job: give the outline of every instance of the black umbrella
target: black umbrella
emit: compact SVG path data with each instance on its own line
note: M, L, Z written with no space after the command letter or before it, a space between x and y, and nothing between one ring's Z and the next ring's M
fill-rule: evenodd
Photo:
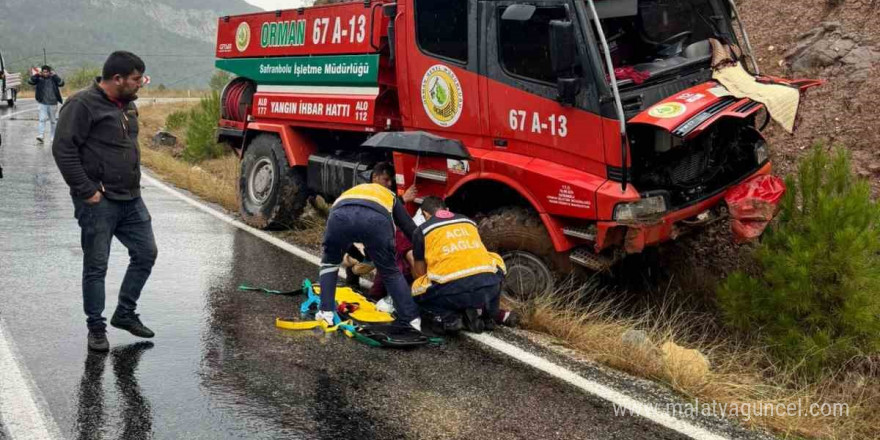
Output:
M441 137L422 131L413 131L411 132L381 132L369 138L362 146L423 156L435 156L463 160L472 159L467 150L460 141Z

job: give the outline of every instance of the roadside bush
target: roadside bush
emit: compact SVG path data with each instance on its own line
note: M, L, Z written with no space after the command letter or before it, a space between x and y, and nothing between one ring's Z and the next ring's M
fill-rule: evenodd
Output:
M212 76L209 82L209 86L211 90L219 92L231 81L232 77L230 73L221 70L217 70Z
M786 180L788 191L783 200L779 219L768 231L756 251L757 270L753 274L735 273L725 280L719 288L719 300L727 323L734 328L757 335L785 366L802 375L812 377L837 369L853 356L880 352L880 208L871 198L870 184L852 175L849 154L840 147L832 156L818 145L799 165L797 180L791 177Z
M175 131L182 129L187 123L189 119L189 113L185 111L175 111L166 117L165 126L166 130Z
M225 148L216 143L215 132L220 116L220 100L218 91L213 91L211 94L201 99L199 105L192 109L189 114L185 136L186 146L182 156L188 161L196 162L219 157L225 152Z
M80 90L90 86L94 83L96 77L101 76L101 69L97 67L81 67L66 77L62 77L65 81L67 87L72 91Z
M30 85L28 81L31 76L30 69L24 69L19 72L21 76L21 84L19 87L19 92L30 91L34 91L34 86Z

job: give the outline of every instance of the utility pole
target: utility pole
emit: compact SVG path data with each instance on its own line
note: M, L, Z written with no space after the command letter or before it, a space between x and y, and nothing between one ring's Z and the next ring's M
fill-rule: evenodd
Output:
M45 47L43 47L43 51L44 61L43 65L47 65L48 64L47 60L46 51Z

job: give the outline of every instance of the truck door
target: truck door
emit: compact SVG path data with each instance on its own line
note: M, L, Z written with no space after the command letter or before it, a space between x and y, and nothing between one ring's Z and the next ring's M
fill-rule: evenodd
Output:
M482 2L481 55L485 60L488 131L495 148L574 168L599 176L605 176L602 126L598 111L597 89L587 55L585 36L580 28L575 5L569 0L544 0L525 3L510 1ZM575 29L579 63L574 74L582 80L573 106L558 102L557 73L552 69L550 45L550 23L555 20L572 21ZM521 8L535 6L533 14L510 14L505 18L505 11L512 7Z
M398 69L399 76L405 83L400 86L400 96L402 119L407 130L422 130L448 138L461 140L474 157L479 157L484 142L488 124L482 119L478 69L477 24L477 0L414 0L411 4L411 20L407 20L406 33L397 35L398 46L407 48L400 55L401 62L406 68L405 73ZM421 195L447 195L447 191L471 173L479 172L478 166L471 167L472 162L434 157L420 157L396 154L395 159L398 187L406 187L415 182Z
M479 114L480 104L478 86L476 36L476 0L414 0L413 20L409 21L411 28L410 49L407 53L409 84L407 85L411 110L408 125L416 129L432 131L444 136L462 139L466 137L479 134L481 128Z

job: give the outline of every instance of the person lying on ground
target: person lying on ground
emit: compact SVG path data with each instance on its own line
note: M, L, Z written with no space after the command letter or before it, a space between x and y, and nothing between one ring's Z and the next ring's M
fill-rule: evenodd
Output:
M408 285L412 284L415 279L412 273L413 261L412 242L401 230L397 230L395 236L395 262L403 275ZM381 278L376 277L368 293L368 298L378 302L389 295Z

